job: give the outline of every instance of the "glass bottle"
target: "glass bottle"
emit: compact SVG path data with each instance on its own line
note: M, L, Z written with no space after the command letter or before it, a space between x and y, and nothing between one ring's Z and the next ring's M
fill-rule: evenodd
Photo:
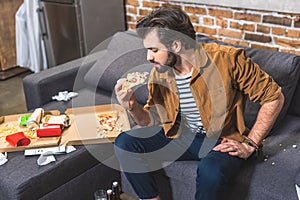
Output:
M110 189L109 188L106 192L107 196L107 200L114 200L113 191Z
M112 188L114 199L115 200L120 200L121 189L120 184L116 181L115 180L112 184Z

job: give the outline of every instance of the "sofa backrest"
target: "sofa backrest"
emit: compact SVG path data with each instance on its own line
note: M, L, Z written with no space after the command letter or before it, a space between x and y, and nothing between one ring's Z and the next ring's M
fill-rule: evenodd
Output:
M300 72L300 57L292 54L275 52L268 50L250 48L246 48L246 55L248 56L255 62L265 71L272 76L277 83L282 87L282 91L285 97L285 101L283 109L278 117L277 122L283 121L281 120L286 114L292 102L296 87L298 83ZM249 109L248 112L256 111L256 109L253 109L250 102L248 102ZM255 105L256 108L259 108L260 106ZM251 119L253 124L255 119ZM300 111L299 113L300 117Z
M289 109L289 108L293 99L293 107L297 107L296 102L294 98L294 94L297 86L300 75L300 56L292 54L272 51L264 49L254 48L240 46L214 40L202 35L197 35L197 40L206 43L215 42L219 44L226 45L234 46L240 48L244 48L247 56L251 58L251 60L259 65L262 70L263 70L273 77L274 80L282 87L282 91L285 97L285 102L282 110L274 126L275 127L279 124L287 113L288 112L295 115L300 116L300 109L293 110ZM259 103L253 103L248 99L246 106L245 115L245 119L247 127L252 127L256 119L257 114L260 107ZM299 98L299 85L296 98Z
M105 90L113 92L115 84L120 77L125 77L128 72L133 71L150 71L152 67L146 59L146 51L143 46L142 40L135 35L135 33L127 32L122 32L114 35L108 46L105 56L91 68L84 78L85 82L90 85L98 87ZM300 57L292 54L275 52L274 51L255 48L241 47L245 49L246 54L264 70L271 75L278 84L282 87L282 91L285 96L285 104L276 123L276 125L281 121L286 114L291 103L300 73ZM252 102L248 100L245 112L246 125L250 128L254 124L260 105ZM145 104L148 96L147 88L145 85L136 90L138 99L141 104ZM230 45L229 44L217 41L204 36L197 36L198 41L207 43L214 42ZM290 113L300 116L300 111L298 107L297 109L289 110ZM299 91L297 91L295 99L299 100ZM293 107L297 107L295 101L293 101Z
M294 95L292 99L291 105L289 106L288 113L292 115L294 115L300 117L300 102L299 104L300 100L300 81L298 77L298 83L296 87Z
M115 34L112 38L107 48L106 54L102 56L87 73L84 78L84 80L88 85L96 87L106 91L113 92L115 84L120 78L124 78L129 72L140 71L145 71L150 72L152 67L146 58L147 51L143 46L142 40L137 36L135 32L129 31L125 32L120 32ZM138 101L143 105L146 101L148 96L148 92L147 87L144 85L136 90Z

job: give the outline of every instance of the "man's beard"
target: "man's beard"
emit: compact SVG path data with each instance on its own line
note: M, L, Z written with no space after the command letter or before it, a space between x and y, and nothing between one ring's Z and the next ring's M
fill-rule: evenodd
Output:
M160 68L155 67L157 68L155 68L157 72L162 73L163 73L170 69L170 68L174 68L175 63L176 65L177 59L177 58L175 54L171 52L168 52L168 58L166 63L164 64L159 63L155 62L151 62L159 65L160 65Z

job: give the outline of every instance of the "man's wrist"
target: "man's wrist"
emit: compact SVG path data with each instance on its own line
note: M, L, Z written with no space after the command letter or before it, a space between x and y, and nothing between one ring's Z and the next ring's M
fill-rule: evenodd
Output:
M252 147L256 149L257 150L261 148L262 148L263 145L262 144L258 144L248 137L244 135L243 136L244 140L243 138L243 143L247 144L247 145Z
M133 106L129 107L128 106L127 111L129 111L129 112L133 111Z
M129 102L127 110L128 112L132 112L135 106L135 102L134 101L131 105Z
M246 155L245 159L247 159L252 155L256 155L258 151L258 150L253 147L248 145L249 144L243 143L241 143L244 147L246 151Z

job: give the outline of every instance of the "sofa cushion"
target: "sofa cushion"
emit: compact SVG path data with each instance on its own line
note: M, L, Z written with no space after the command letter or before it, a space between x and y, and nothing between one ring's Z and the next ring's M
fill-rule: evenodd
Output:
M82 146L76 146L77 150L69 154L55 155L56 161L55 163L51 163L45 166L38 166L36 162L37 156L24 157L24 152L17 152L9 153L9 162L2 166L1 165L0 176L5 178L0 178L0 193L2 194L0 199L38 199L44 195L83 173L94 166L99 163L94 157L90 155L86 149Z
M265 139L262 154L256 159L253 157L245 162L242 169L238 172L236 177L230 182L230 191L226 191L226 199L235 200L246 199L250 200L263 199L297 199L297 196L295 188L295 181L300 185L299 178L295 180L296 175L299 171L300 162L299 155L299 149L300 139L299 135L300 131L300 118L292 115L287 115L279 126L274 130L274 134ZM163 193L169 190L168 187L172 187L172 195L164 199L194 199L195 189L195 181L198 161L177 161L161 170L155 171L156 179L159 177L168 181L169 185L164 183L163 181L155 181ZM122 173L122 183L124 191L134 195L134 192L126 179Z
M37 162L38 156L24 156L24 152L12 152L8 153L8 158L9 160L5 165L1 166L0 175L2 177L0 180L0 199L6 200L11 199L19 199L26 200L39 199L51 192L55 192L56 189L64 191L64 195L49 199L63 199L63 197L70 199L70 197L75 195L67 195L71 193L88 192L93 192L85 198L78 197L75 199L92 199L92 194L98 187L106 188L110 187L113 180L111 179L119 180L119 171L113 169L109 166L114 166L118 164L114 155L114 149L112 143L105 143L107 144L84 145L76 146L76 151L66 154L55 155L56 161L44 166L38 166ZM85 188L89 185L83 185L82 181L86 181L87 178L92 179L89 184L91 188ZM98 171L93 171L98 174L90 174L89 170L95 167L96 165ZM75 192L69 187L65 187L65 184L71 184ZM98 181L98 185L90 185L95 182ZM72 184L73 180L77 181L77 184ZM77 178L83 175L83 179ZM67 190L68 188L72 190Z
M87 199L94 200L94 192L100 188L110 188L112 182L116 181L120 181L120 173L116 170L109 167L101 163L100 163L95 166L85 171L85 172L59 187L52 191L48 193L38 200L77 200L75 199L82 200Z

